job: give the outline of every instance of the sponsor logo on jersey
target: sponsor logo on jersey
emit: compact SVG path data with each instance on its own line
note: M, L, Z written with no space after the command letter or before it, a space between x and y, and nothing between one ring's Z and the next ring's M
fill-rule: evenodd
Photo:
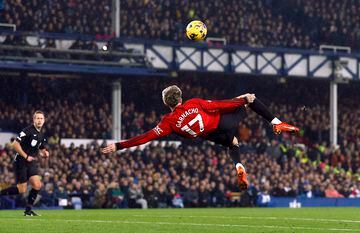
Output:
M157 125L154 129L155 133L158 135L159 135L164 131L158 126Z

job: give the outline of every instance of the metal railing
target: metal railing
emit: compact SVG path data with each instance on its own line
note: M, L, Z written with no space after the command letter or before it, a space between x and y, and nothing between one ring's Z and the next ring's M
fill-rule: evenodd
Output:
M119 66L140 67L144 67L146 62L144 55L134 53L130 51L119 52L115 51L96 51L76 49L68 49L46 48L42 48L29 46L13 45L0 45L0 50L2 54L0 57L1 60L22 61L36 62L53 63L76 64L96 65L107 66ZM77 57L81 57L81 59L74 59L75 55Z
M351 54L340 51L333 52L282 48L258 48L234 45L212 46L205 43L179 43L171 41L133 39L134 38L123 38L103 40L97 40L96 36L73 34L45 33L37 33L0 31L0 67L9 68L8 62L24 62L18 65L11 63L13 68L37 69L36 65L41 63L65 65L70 64L78 65L74 72L81 71L84 66L88 66L94 72L111 72L115 74L165 74L170 71L213 72L218 72L230 74L257 75L268 75L286 77L331 78L334 73L334 63L339 62L348 65L342 67L341 72L344 78L354 80L360 80L360 54L353 53ZM80 49L73 45L79 41L96 46L95 51L84 48ZM113 68L141 68L142 71L131 69L117 69ZM72 69L75 67L65 66L61 70L68 68ZM13 38L14 43L8 39ZM94 70L92 66L99 67ZM53 46L48 46L51 41ZM54 65L53 70L58 69ZM103 47L107 51L102 51ZM47 68L42 66L42 70Z

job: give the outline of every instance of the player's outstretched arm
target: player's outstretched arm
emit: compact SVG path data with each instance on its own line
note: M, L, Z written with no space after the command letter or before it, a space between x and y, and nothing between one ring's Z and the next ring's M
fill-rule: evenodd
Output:
M122 149L129 148L135 146L137 146L156 139L167 135L159 135L154 131L155 129L152 130L147 132L141 135L137 136L125 141L121 142L113 143L108 145L104 148L101 149L101 152L105 154L112 153Z
M100 149L102 153L107 154L115 152L122 149L129 148L135 146L137 146L156 139L159 138L166 136L172 133L172 130L170 126L162 121L162 122L158 124L155 128L143 134L122 142L113 143L108 145L104 148Z

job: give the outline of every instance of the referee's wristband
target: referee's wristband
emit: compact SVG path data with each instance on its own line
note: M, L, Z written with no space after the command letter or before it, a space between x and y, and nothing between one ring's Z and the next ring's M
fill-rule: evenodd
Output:
M25 159L27 161L29 156L28 154Z
M123 149L123 148L120 143L121 142L117 142L116 144L115 142L116 150L117 151Z

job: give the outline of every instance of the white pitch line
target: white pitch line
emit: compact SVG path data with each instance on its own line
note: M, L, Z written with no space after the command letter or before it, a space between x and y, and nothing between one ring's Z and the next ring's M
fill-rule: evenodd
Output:
M7 221L12 220L17 221L21 220L26 221L49 221L68 222L72 222L95 223L108 223L115 224L113 223L122 224L137 224L160 225L174 225L195 226L218 227L228 227L251 228L263 228L276 229L309 230L332 231L360 232L360 229L358 230L346 228L328 228L312 227L290 226L292 227L285 226L263 225L256 226L252 225L240 224L221 224L199 223L187 223L183 222L179 223L173 222L155 222L137 221L113 220L115 221L109 220L78 220L70 219L72 220L60 219L52 219L30 218L32 219L26 218L19 219L13 218L1 218L0 221Z
M262 217L242 216L226 216L206 215L169 215L171 216L165 215L151 215L153 216L146 215L136 214L134 215L128 215L126 216L139 217L154 217L163 218L197 218L195 217L202 218L210 218L231 219L251 219L272 220L290 220L301 221L328 222L349 223L360 223L360 220L339 219L323 219L303 218L283 217Z

